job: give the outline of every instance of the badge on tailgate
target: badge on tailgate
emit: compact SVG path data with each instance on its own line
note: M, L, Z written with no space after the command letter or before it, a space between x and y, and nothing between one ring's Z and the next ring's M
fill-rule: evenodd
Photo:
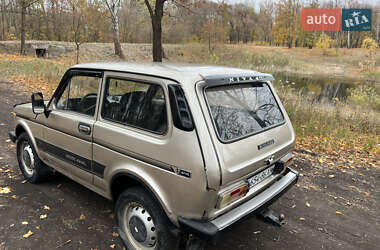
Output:
M274 144L275 140L274 142L274 139L267 141L257 146L258 148L258 150L260 150L264 148L273 144Z

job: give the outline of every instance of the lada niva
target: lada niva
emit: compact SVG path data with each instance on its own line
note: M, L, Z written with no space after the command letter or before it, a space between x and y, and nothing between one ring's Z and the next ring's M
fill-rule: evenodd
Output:
M211 66L156 63L90 63L73 66L66 73L49 101L44 101L42 93L32 93L31 103L14 105L14 130L9 133L11 140L17 143L17 158L23 177L32 184L43 181L53 169L107 198L115 201L115 217L121 239L128 249L174 249L177 243L178 235L184 232L203 239L214 239L220 232L249 215L260 214L278 222L277 217L270 213L269 206L298 180L298 173L291 168L295 136L291 122L271 83L273 77L269 74L234 68Z

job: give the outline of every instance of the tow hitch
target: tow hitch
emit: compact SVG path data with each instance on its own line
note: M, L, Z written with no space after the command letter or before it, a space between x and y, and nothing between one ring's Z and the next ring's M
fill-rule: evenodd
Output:
M264 220L264 222L266 222L270 224L275 225L280 227L286 223L284 221L285 217L282 213L279 217L278 217L274 215L272 210L268 208L265 208L259 212L258 217Z

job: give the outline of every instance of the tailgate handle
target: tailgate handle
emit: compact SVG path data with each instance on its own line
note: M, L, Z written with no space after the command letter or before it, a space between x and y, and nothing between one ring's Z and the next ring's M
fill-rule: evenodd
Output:
M83 123L79 123L78 128L79 132L83 134L90 135L91 133L91 126L87 124Z

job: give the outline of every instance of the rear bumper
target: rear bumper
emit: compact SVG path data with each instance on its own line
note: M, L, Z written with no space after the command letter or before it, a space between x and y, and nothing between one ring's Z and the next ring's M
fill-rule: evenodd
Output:
M223 230L242 219L252 215L258 214L263 209L268 207L286 192L292 186L297 182L299 176L298 172L290 168L288 168L283 177L273 184L268 188L254 197L250 200L246 202L226 213L210 221L197 221L180 217L178 219L181 228L186 231L194 234L201 238L208 240L212 240Z
M16 142L17 138L17 137L14 131L10 131L12 132L9 132L9 137L12 142Z

